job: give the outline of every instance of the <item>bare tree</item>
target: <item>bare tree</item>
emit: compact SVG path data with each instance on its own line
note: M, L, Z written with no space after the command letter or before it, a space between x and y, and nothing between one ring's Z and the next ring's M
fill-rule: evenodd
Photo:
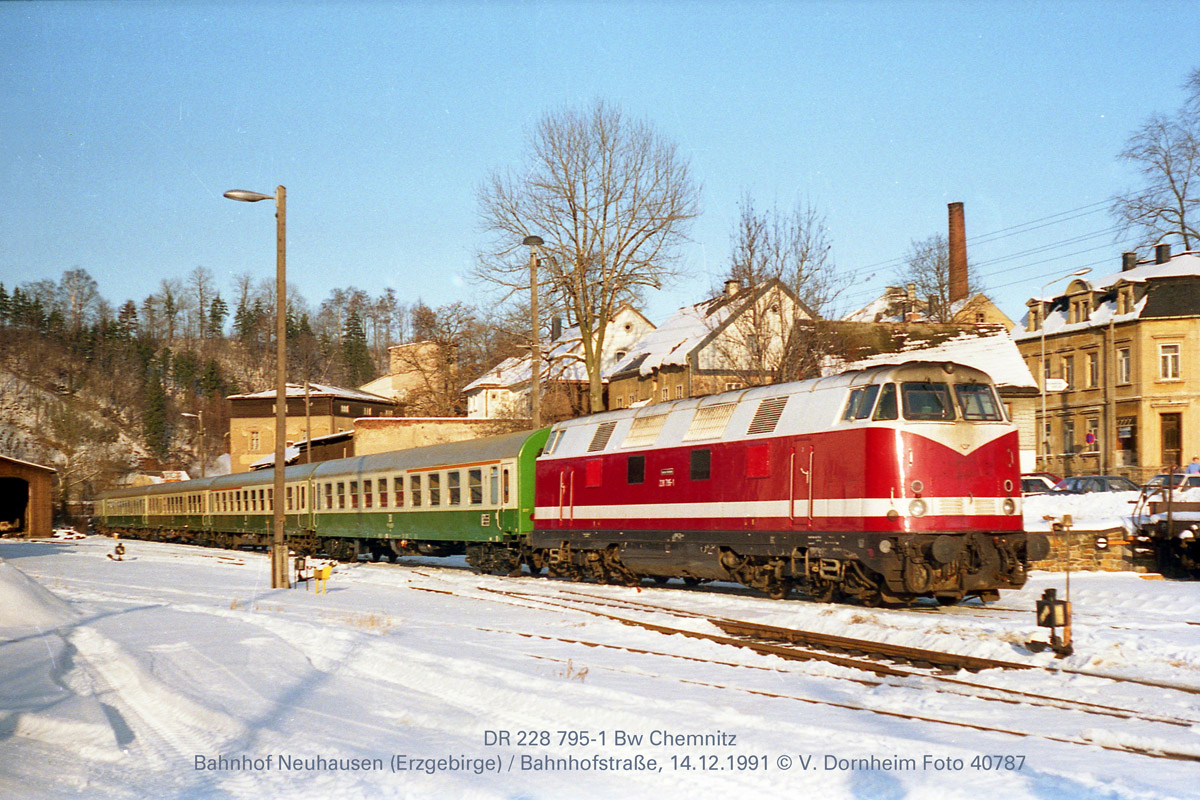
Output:
M598 100L589 110L565 109L543 115L529 137L527 163L519 172L495 173L479 190L478 199L483 227L494 237L489 248L480 257L475 277L508 290L510 296L529 285L528 250L520 246L525 236L536 235L545 240L544 257L539 259L539 281L552 309L559 310L580 328L592 411L603 409L601 358L609 321L623 302L636 301L646 288L660 288L673 273L677 247L685 240L688 224L698 213L698 188L691 176L689 166L673 144L645 122L627 119L619 109Z
M65 315L72 335L78 335L82 327L89 322L99 307L100 296L98 285L86 270L79 268L64 272L59 285Z
M739 215L733 232L730 276L742 289L758 293L751 303L749 296L727 324L724 315L708 315L715 323L724 326L719 345L722 359L735 366L745 383L756 384L794 380L817 373L828 346L823 318L830 315L839 297L853 282L853 273L838 273L830 257L831 248L825 216L811 203L798 201L792 209L759 210L748 194L739 203Z
M213 285L213 273L204 266L198 266L188 274L187 284L190 294L188 308L190 312L189 334L200 339L208 338L209 328L206 318L214 292Z
M1173 115L1155 114L1129 138L1119 158L1134 165L1146 180L1146 186L1113 198L1111 209L1124 233L1136 232L1145 236L1148 244L1170 236L1179 236L1186 251L1200 241L1200 107L1200 69L1195 69L1183 86L1188 94L1182 107Z
M914 285L917 302L927 303L926 316L931 321L944 323L952 321L955 312L950 295L950 263L948 239L945 235L936 234L925 239L911 241L904 263L897 275L901 283ZM980 291L978 278L975 269L967 262L968 283L974 293Z

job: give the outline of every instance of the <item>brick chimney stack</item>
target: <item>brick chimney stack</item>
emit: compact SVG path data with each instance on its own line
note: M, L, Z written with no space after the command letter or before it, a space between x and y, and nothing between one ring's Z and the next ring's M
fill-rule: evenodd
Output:
M949 217L949 299L951 303L966 299L969 295L963 202L948 203Z

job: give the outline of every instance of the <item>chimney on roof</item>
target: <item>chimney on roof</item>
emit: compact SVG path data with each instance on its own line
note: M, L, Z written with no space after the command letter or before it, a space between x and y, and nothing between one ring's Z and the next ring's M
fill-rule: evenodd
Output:
M1171 245L1168 243L1164 244L1159 244L1155 245L1155 264L1165 264L1171 260Z
M908 283L906 286L906 298L904 320L906 322L915 322L917 317L916 292L916 283Z
M739 292L741 287L739 281L735 279L729 279L724 284L726 297L734 297Z
M951 303L968 298L969 292L965 235L965 227L963 202L948 203L949 217L949 299Z
M562 317L554 316L551 321L551 340L556 341L562 336L563 326Z
M1122 271L1128 271L1134 269L1138 266L1138 257L1136 252L1124 252L1122 255Z

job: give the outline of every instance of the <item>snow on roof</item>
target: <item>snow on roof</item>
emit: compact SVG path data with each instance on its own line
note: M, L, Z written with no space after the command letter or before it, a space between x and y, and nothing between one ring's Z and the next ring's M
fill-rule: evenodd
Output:
M273 466L275 459L275 453L272 453L250 464L250 469L255 470ZM299 457L300 453L299 447L294 445L287 445L285 448L285 456L284 461L285 465L290 463Z
M1117 272L1088 285L1094 290L1107 288L1122 281L1139 283L1154 279L1169 277L1200 277L1200 254L1189 252L1173 255L1167 262L1160 264L1152 262L1143 263L1131 270Z
M924 340L910 339L899 352L880 353L860 360L839 365L826 374L832 374L844 370L861 369L883 364L913 361L953 361L987 372L999 387L1037 388L1037 384L1019 351L1012 336L1001 326L989 326L962 333L950 339L934 343Z
M573 326L563 331L558 338L542 349L543 364L540 379L553 381L587 383L588 377L582 354L582 335L579 326ZM529 383L531 375L531 356L526 355L507 359L463 388L464 393L486 388L514 387ZM652 330L654 326L640 312L626 304L617 310L609 325L609 334L606 338L602 360L601 377L606 381L614 372L620 360L608 354L617 347L617 335L614 331L614 325L636 325L637 319Z
M309 383L309 396L314 397L329 396L344 399L359 400L357 401L391 404L391 400L382 396L354 389L350 389L329 385L314 383ZM231 395L226 399L267 399L276 397L276 391L272 389L265 391L247 394ZM305 393L304 385L287 383L285 393L288 398L299 397L304 397Z
M689 354L702 344L726 322L735 310L739 310L759 298L776 285L778 281L768 281L758 286L743 290L732 297L721 295L678 310L665 322L638 342L629 352L626 358L613 366L612 374L618 374L636 368L642 376L649 375L664 366L686 365Z

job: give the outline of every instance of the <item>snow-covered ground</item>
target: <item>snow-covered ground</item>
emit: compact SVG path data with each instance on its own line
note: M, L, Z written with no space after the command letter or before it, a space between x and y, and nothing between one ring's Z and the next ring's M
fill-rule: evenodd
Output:
M572 606L576 593L1041 665L1164 681L1200 690L1200 585L1121 574L1077 573L1071 577L1076 653L1062 661L1023 646L1048 634L1034 624L1033 603L1047 586L1063 590L1064 575L1041 573L991 607L883 609L770 600L722 584L694 590L615 587L478 576L453 561L338 566L323 596L306 589L270 590L266 555L128 541L125 562L108 560L113 541L92 536L80 541L0 543L0 797L49 798L443 798L778 797L867 798L1200 798L1200 764L1101 748L1132 747L1200 757L1200 694L1029 669L958 675L964 680L1168 717L1169 724L1011 702L988 702L928 677L883 679L828 664L786 661L704 641L656 633L536 599ZM702 619L658 616L658 623L717 632ZM634 617L630 607L609 607L606 613Z

